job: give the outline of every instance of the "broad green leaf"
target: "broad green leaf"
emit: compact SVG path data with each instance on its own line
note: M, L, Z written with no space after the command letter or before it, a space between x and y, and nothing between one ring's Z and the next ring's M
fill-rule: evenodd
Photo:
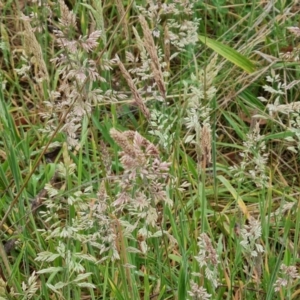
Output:
M241 68L248 73L253 73L255 70L254 64L247 58L232 48L217 41L211 39L204 36L199 35L199 40L213 50L226 59L230 61L237 66Z

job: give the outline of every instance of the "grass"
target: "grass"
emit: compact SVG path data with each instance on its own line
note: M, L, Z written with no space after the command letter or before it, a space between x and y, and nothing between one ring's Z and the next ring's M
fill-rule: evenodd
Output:
M287 28L299 23L297 5L287 1L268 2L256 1L198 1L190 11L178 3L166 14L164 4L141 1L72 1L46 2L41 6L33 2L5 1L1 3L1 17L0 163L0 264L0 299L210 299L299 299L299 232L300 228L299 191L299 122L298 62L295 58L298 50L298 34ZM93 40L89 34L101 29L101 34ZM171 19L186 27L172 28ZM64 60L55 65L52 60L63 56ZM29 24L22 15L34 16ZM147 29L151 34L159 32L159 36L147 37ZM145 17L149 28L142 22L141 15ZM200 19L199 24L188 22ZM122 73L121 62L127 71Z

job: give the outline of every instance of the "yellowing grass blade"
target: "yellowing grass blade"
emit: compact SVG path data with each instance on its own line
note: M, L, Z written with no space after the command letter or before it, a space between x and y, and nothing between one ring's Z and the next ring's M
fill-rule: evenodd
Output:
M250 215L248 211L247 207L242 199L238 194L234 188L226 178L220 175L218 178L224 185L227 189L232 195L235 200L236 200L238 205L240 209L243 213L248 220L250 216Z
M242 55L238 52L232 48L219 42L206 37L201 35L199 35L199 40L213 50L226 59L230 61L237 66L241 68L248 73L252 73L255 71L255 67L253 63L246 57Z

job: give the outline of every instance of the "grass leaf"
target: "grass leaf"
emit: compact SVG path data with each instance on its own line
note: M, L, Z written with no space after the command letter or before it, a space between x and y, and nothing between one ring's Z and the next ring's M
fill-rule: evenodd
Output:
M253 73L255 70L254 64L247 58L232 48L224 44L217 41L201 35L199 35L199 40L213 50L226 59L230 61L237 66L241 68L248 73Z

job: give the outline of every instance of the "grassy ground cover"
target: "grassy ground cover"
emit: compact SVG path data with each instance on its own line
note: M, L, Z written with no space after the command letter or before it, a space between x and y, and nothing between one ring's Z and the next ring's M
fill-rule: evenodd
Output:
M300 224L299 195L300 104L299 97L299 5L297 1L195 1L191 0L143 1L82 1L78 0L32 1L1 0L0 5L1 17L0 162L0 299L295 299L299 299L299 236Z

